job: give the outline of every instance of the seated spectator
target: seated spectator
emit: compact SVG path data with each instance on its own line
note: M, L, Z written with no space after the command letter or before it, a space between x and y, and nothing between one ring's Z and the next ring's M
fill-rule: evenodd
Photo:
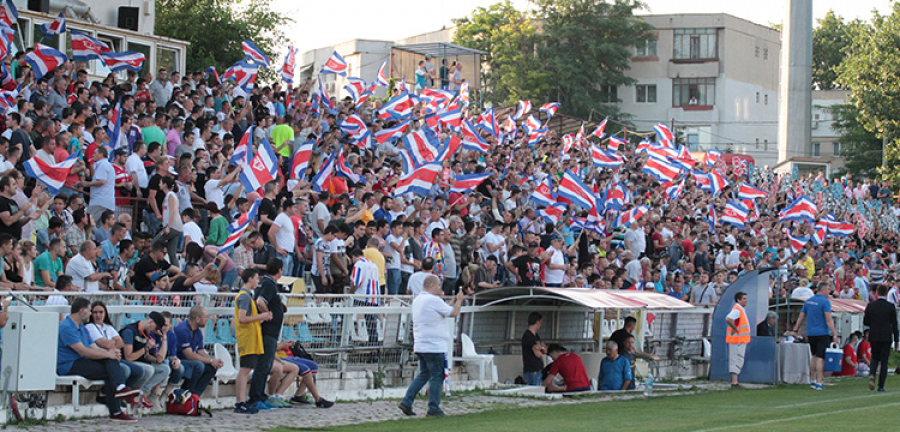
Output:
M558 344L551 344L547 349L547 354L554 360L548 367L549 369L547 375L543 380L542 384L546 389L546 393L567 392L582 392L591 390L591 385L584 365L582 360L578 354L569 352L562 346ZM557 377L561 377L565 385L561 386L556 385L555 381Z
M141 321L129 324L122 328L120 335L123 343L122 352L123 361L130 366L135 366L142 369L142 379L134 384L141 392L138 402L146 408L153 408L153 404L145 396L154 387L169 377L170 368L160 363L165 357L165 347L162 347L162 351L157 350L156 340L148 335L158 335L162 336L162 342L166 342L166 335L160 331L165 328L166 322L161 313L153 311ZM160 359L150 353L151 349L162 355ZM159 369L153 365L160 365Z
M286 363L292 363L298 367L300 380L294 395L289 401L293 404L302 405L313 404L319 408L329 408L334 405L334 402L324 399L318 392L315 380L315 376L318 371L318 364L311 359L294 356L292 349L293 345L299 345L298 341L283 341L278 344L279 356ZM312 397L312 401L308 400L304 396L307 390Z
M869 341L869 330L868 328L863 331L862 336L857 349L857 357L861 367L864 364L867 368L871 366L871 345Z
M188 318L184 320L175 327L175 334L178 340L177 349L178 356L184 369L184 382L180 389L189 391L193 394L201 396L215 375L216 370L222 367L224 363L221 359L213 359L204 348L204 330L210 317L203 306L197 305L191 308Z
M84 325L89 320L92 310L90 303L86 298L78 298L73 300L69 315L59 325L57 363L56 374L61 376L66 375L77 375L92 380L103 380L106 394L113 397L106 397L106 404L109 411L109 419L113 421L134 423L137 421L121 411L120 400L132 398L140 392L132 389L125 385L125 380L119 362L122 353L116 348L102 348L93 342L90 334Z
M160 333L150 335L155 339L156 348L151 350L150 354L158 358L161 357L160 352L165 348L164 357L165 357L161 364L167 365L170 371L167 382L164 388L160 387L156 392L159 396L158 404L161 404L165 402L172 391L182 380L184 368L181 366L181 362L177 355L177 337L174 332L173 318L171 312L163 310L162 314L166 321L166 325Z
M777 334L777 314L773 311L769 311L765 320L764 320L757 325L757 336L771 337L775 337Z
M626 358L618 354L618 344L614 341L608 341L605 349L606 357L601 360L598 382L599 390L604 391L626 390L633 379L629 362Z
M853 332L850 336L847 342L843 348L843 353L842 368L840 372L833 374L836 376L855 376L857 372L858 359L857 354L857 343L859 339L857 333Z
M33 264L35 285L44 290L50 290L54 288L58 277L64 274L64 267L62 257L65 253L65 246L63 241L58 238L51 240L49 250L39 255L35 260Z

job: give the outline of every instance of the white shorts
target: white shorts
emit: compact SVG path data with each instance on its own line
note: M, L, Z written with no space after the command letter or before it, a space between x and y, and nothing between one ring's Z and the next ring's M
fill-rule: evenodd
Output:
M745 352L747 345L746 343L742 343L738 344L728 344L729 358L729 373L740 374L744 363Z

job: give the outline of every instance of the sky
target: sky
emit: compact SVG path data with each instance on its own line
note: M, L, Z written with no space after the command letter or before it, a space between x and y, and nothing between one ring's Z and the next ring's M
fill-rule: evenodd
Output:
M382 0L375 2L367 0L302 1L290 0L273 0L274 9L295 18L296 22L284 30L291 42L302 53L314 49L356 39L396 40L453 26L452 19L467 16L477 7L488 7L500 0ZM786 0L728 0L644 0L650 9L638 14L707 13L726 13L764 25L783 21ZM830 9L847 19L858 18L869 21L874 9L885 15L890 12L890 0L813 0L815 19L822 18ZM531 9L532 3L527 0L511 0L516 9Z

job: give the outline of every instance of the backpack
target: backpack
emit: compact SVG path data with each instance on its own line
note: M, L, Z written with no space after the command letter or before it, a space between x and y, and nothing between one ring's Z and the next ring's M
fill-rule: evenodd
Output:
M176 397L170 397L167 403L167 413L170 414L190 416L200 416L204 413L211 417L212 417L212 412L207 408L200 407L200 400L198 395L194 394L190 394L180 400Z

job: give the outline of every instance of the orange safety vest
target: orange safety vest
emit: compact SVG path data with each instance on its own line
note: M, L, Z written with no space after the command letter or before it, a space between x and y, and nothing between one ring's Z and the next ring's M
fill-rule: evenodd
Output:
M730 325L727 329L726 342L730 344L734 344L749 343L751 339L750 327L744 309L738 304L734 304L732 311L737 308L740 313L740 317L736 320L735 325L737 328L736 332Z

